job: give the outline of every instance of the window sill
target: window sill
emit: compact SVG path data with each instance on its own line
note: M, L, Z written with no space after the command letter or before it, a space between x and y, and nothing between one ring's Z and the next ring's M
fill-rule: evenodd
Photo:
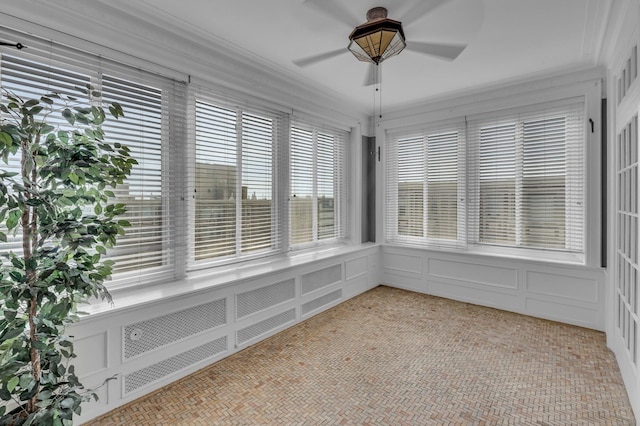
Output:
M179 280L173 280L153 285L135 286L117 289L110 291L113 298L113 304L103 301L94 301L90 304L81 306L80 310L92 316L137 308L143 305L155 303L166 299L184 296L237 284L240 281L251 279L264 275L282 272L312 262L339 257L378 246L374 242L358 245L342 245L298 252L294 254L276 256L230 265L190 272L186 278Z

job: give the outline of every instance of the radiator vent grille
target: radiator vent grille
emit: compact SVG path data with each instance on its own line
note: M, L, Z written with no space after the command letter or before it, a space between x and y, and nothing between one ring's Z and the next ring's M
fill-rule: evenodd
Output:
M317 271L306 274L301 277L302 289L302 294L306 294L313 291L327 286L333 284L342 280L342 265L340 264Z
M269 318L237 331L237 340L238 344L242 344L246 342L270 331L295 320L296 319L295 308L289 310Z
M213 357L227 350L227 337L224 336L213 341L182 353L150 366L136 371L125 376L125 395L147 385L159 380L171 374L179 371L206 359Z
M295 279L289 280L266 286L253 290L238 294L236 304L236 318L239 319L268 308L295 298Z
M310 301L302 305L302 314L304 315L315 310L319 308L342 298L342 291L343 290L339 289L316 299Z
M226 324L226 298L215 301L144 321L124 326L124 358L128 359L145 353L149 351L221 325Z

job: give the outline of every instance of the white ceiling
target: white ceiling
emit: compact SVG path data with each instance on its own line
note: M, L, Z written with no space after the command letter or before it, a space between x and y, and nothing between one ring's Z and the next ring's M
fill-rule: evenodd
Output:
M366 11L375 6L387 7L390 18L404 21L404 30L409 44L413 41L452 44L466 44L467 48L452 62L405 50L382 64L382 104L389 109L411 105L426 99L434 99L475 89L562 71L588 67L598 63L607 20L612 0L179 0L110 0L102 2L118 10L119 14L130 15L188 39L191 34L210 39L212 45L232 46L253 61L263 64L264 69L298 81L348 101L363 110L371 110L374 100L374 87L363 85L369 64L357 61L346 49L348 37L354 26L365 22ZM345 53L300 69L294 60L343 48Z

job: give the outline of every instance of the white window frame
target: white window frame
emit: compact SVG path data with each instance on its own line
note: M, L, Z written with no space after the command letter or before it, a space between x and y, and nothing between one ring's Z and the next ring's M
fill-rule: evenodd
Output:
M463 121L458 120L430 123L418 128L400 129L387 132L386 181L386 199L387 203L385 216L387 241L390 243L442 249L450 249L461 248L465 247L466 229L465 218L466 206L464 202L466 190L465 180L466 176L465 168L461 166L461 161L464 161L466 135ZM450 239L429 237L428 220L429 210L428 187L428 137L448 133L457 133L457 192L456 196L457 204L457 221L456 239ZM421 139L424 159L423 193L423 236L398 235L398 198L399 194L398 185L398 142L412 138Z

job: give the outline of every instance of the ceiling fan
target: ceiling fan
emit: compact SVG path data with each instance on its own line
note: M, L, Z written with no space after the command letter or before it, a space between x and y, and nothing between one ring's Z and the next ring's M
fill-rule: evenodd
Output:
M413 52L451 61L457 58L467 45L434 43L406 40L402 26L403 21L408 27L420 18L434 10L449 0L416 0L415 4L404 14L400 21L387 18L387 9L383 7L374 7L367 12L367 22L355 26L349 37L350 42L348 46L333 50L294 60L294 64L302 68L330 59L350 51L355 55L357 59L371 64L369 68L365 82L365 86L379 83L380 75L377 65L386 59L396 55L405 49ZM305 0L304 4L311 6L332 18L349 26L353 26L354 19L342 4L334 0Z

